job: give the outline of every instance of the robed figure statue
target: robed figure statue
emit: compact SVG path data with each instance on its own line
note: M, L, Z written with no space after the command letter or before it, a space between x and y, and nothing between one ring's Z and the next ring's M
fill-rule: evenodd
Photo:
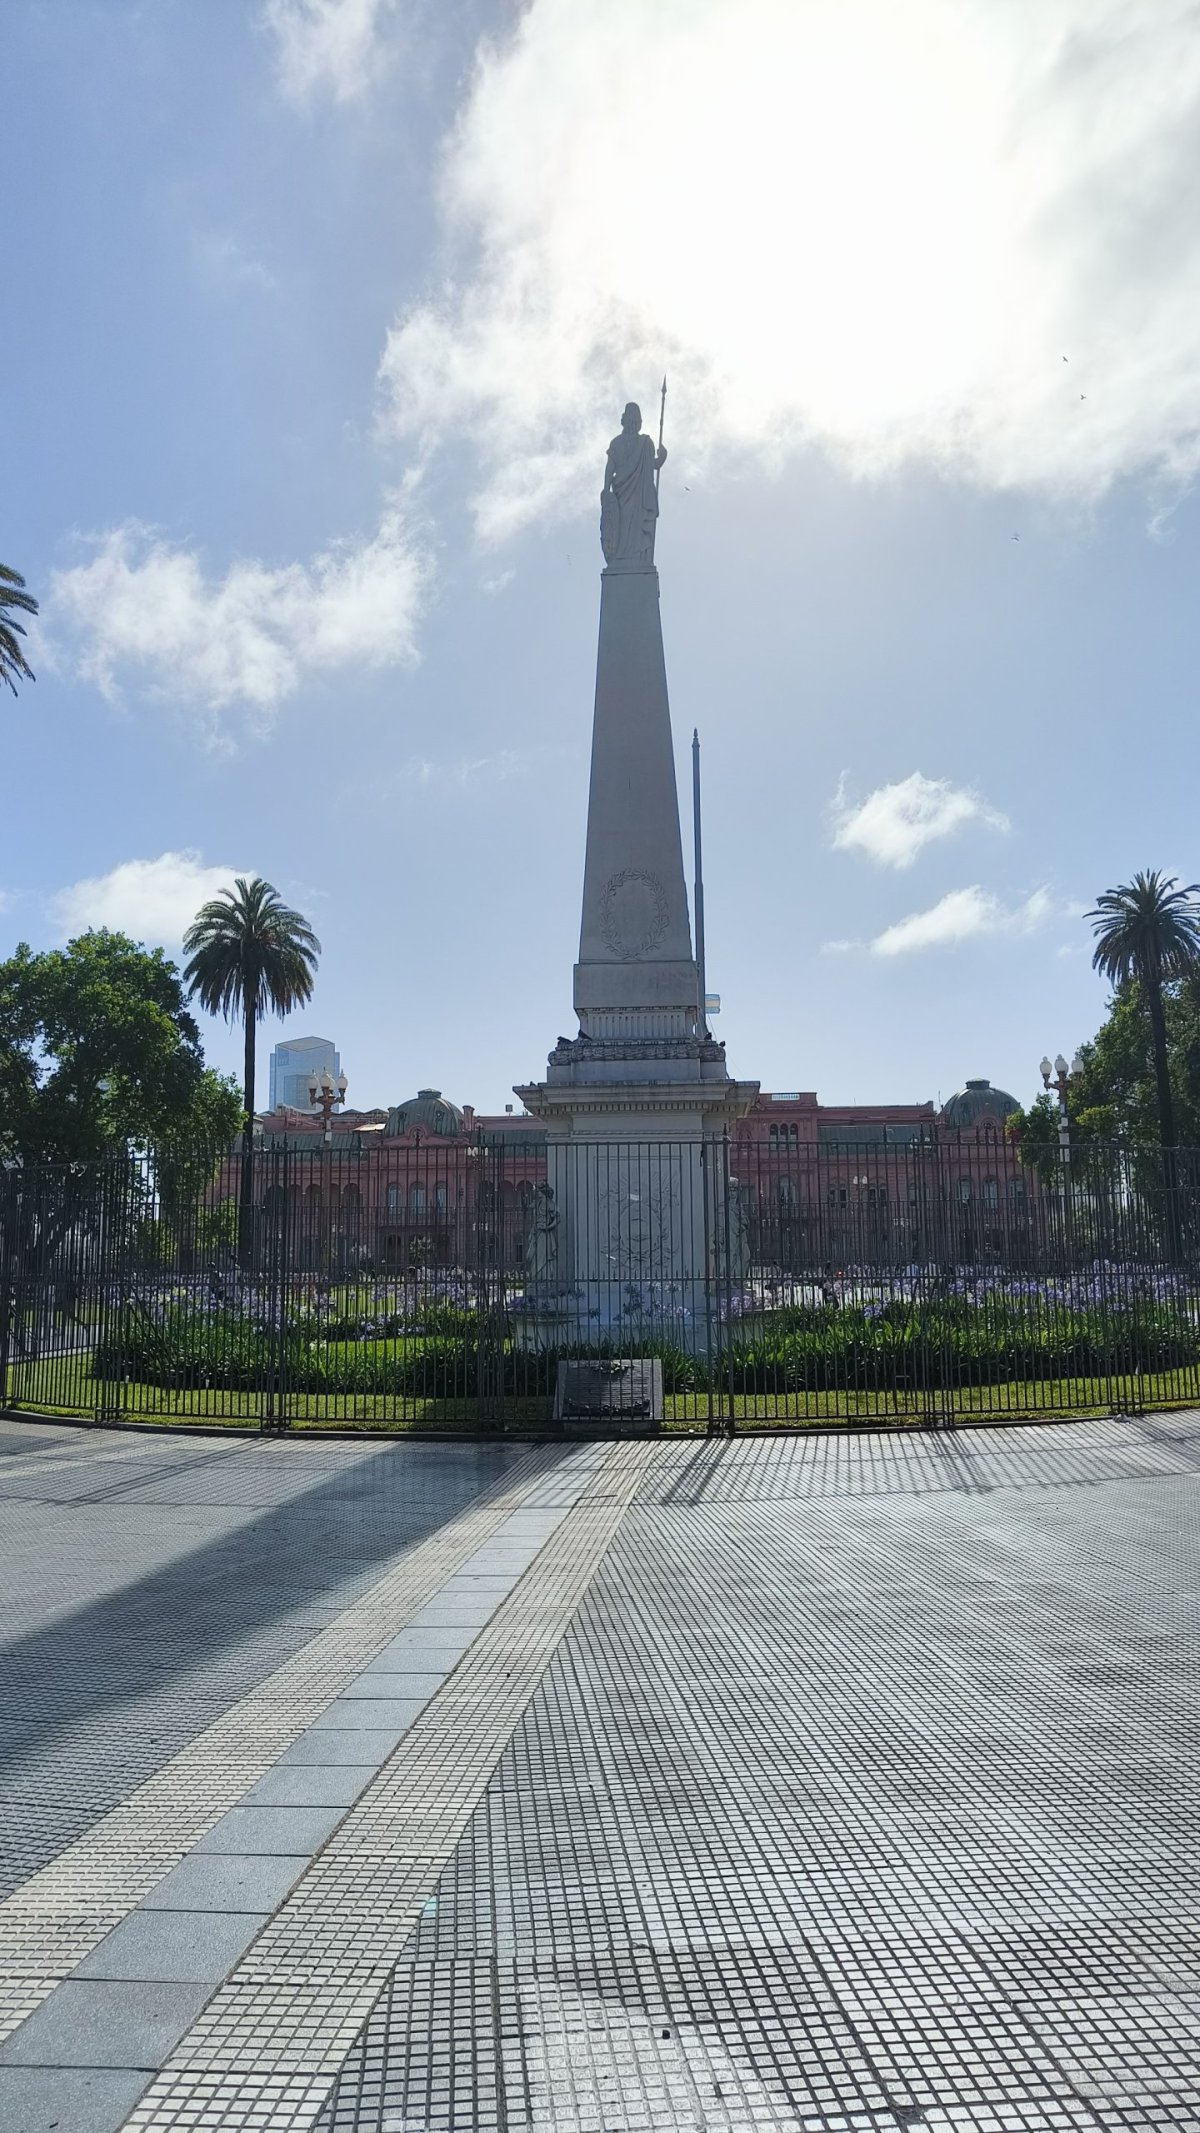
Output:
M609 444L601 502L601 544L606 563L652 564L658 505L656 474L666 458L666 450L641 433L641 410L632 402L623 411L620 434Z
M536 1189L534 1210L531 1223L523 1244L522 1254L525 1276L533 1284L549 1282L556 1271L558 1242L557 1235L558 1221L554 1191L548 1182L543 1182Z

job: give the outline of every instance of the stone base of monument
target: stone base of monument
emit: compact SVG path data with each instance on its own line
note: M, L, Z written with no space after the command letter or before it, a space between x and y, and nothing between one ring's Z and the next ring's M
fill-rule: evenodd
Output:
M701 1356L712 1343L712 1330L721 1308L717 1288L698 1280L681 1280L668 1283L580 1282L552 1292L530 1288L509 1306L513 1347L529 1351L588 1349L613 1352L620 1357L631 1357L648 1348L666 1346Z
M654 1357L615 1359L586 1359L558 1362L552 1419L568 1434L614 1433L621 1435L655 1435L661 1426L663 1410L663 1376L661 1359Z

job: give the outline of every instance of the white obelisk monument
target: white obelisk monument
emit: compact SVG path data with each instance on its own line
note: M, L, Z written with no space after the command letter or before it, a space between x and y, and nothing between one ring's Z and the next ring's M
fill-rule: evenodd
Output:
M689 920L654 548L658 514L658 472L667 454L642 432L640 409L630 403L608 452L601 503L601 599L580 947L573 979L579 1035L560 1039L549 1058L547 1079L514 1092L548 1129L548 1187L528 1263L541 1294L609 1329L621 1318L695 1316L712 1275L722 1220L712 1145L753 1102L759 1085L729 1079L723 1046L708 1035Z

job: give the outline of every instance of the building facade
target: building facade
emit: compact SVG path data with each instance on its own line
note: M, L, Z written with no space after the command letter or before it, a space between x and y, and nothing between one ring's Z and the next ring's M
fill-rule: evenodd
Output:
M1016 1099L982 1079L970 1081L939 1110L933 1105L823 1106L814 1092L764 1092L729 1133L727 1159L733 1192L729 1256L786 1275L832 1276L848 1268L944 1261L1019 1263L1033 1254L1038 1219L1045 1214L1038 1176L1021 1164L1005 1126ZM279 1108L258 1120L257 1200L265 1213L286 1214L290 1262L398 1276L437 1266L519 1268L547 1177L547 1138L544 1124L527 1114L480 1115L431 1087L386 1111L343 1112L327 1142L309 1109ZM238 1169L231 1160L221 1190L236 1195Z

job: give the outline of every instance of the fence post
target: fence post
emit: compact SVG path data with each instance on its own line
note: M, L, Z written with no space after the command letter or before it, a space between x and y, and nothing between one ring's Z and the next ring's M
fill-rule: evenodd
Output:
M711 1436L716 1433L713 1374L713 1287L716 1276L716 1259L712 1228L711 1185L711 1164L712 1142L701 1139L701 1154L703 1229L706 1381L707 1393L706 1435Z
M476 1227L477 1247L476 1310L476 1418L479 1431L492 1431L503 1426L503 1241L502 1146L486 1149L482 1128L477 1128L477 1181Z
M0 1197L0 1411L8 1407L8 1385L14 1250L16 1223L16 1172L7 1169L3 1176L3 1191Z
M728 1409L725 1434L732 1436L735 1431L734 1363L732 1348L732 1269L730 1133L727 1126L723 1133L723 1222L724 1244L725 1332L726 1390Z
M264 1209L267 1253L266 1335L264 1347L266 1362L260 1421L261 1433L281 1433L288 1428L286 1405L286 1333L283 1273L287 1211L286 1177L288 1160L286 1140L282 1154L276 1145L270 1151L268 1187Z

